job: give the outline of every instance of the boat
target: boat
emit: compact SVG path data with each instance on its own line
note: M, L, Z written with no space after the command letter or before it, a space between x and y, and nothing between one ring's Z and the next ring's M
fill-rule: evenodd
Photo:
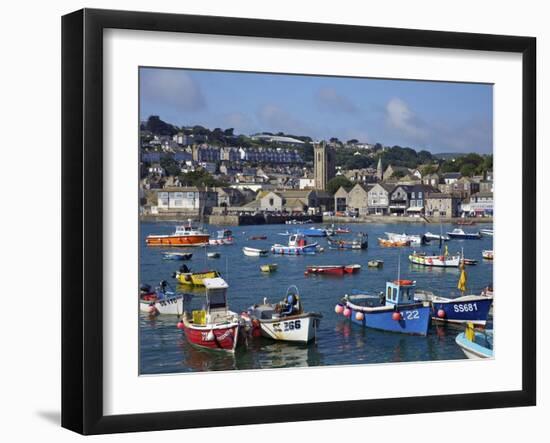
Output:
M202 230L192 225L192 221L188 219L188 224L176 226L175 232L173 234L165 235L148 235L146 238L146 242L147 246L185 246L190 247L203 246L208 244L210 235Z
M365 293L360 293L353 295L345 295L340 303L336 305L335 312L343 315L354 323L365 327L379 330L423 336L427 335L430 322L431 310L428 303L415 300L415 291L416 281L399 279L386 282L386 292L378 295L372 295Z
M209 245L231 245L234 243L234 239L232 231L227 229L225 229L217 231L216 236L215 238L210 238L209 241Z
M452 323L465 323L470 322L477 326L484 327L486 323L493 300L492 296L482 295L466 295L466 288L467 276L464 266L462 266L461 273L458 283L458 288L463 294L458 297L441 297L427 291L417 291L416 296L418 301L428 302L431 306L432 314L432 319L436 321Z
M327 232L325 229L319 228L309 227L311 228L300 230L297 232L301 234L308 237L327 237Z
M368 263L368 267L377 268L382 268L384 263L384 261L382 260L369 260Z
M303 273L306 275L312 274L333 275L344 275L345 271L345 266L341 265L319 265L317 266L307 266L306 271Z
M425 239L429 241L435 240L436 241L449 241L450 239L450 237L446 235L438 234L434 234L430 232L426 232L424 235Z
M317 333L322 315L316 312L304 312L297 286L291 286L288 289L284 299L280 302L276 304L270 304L265 297L263 303L249 307L241 316L245 323L245 327L248 331L250 336L255 337L263 336L274 340L301 343L305 344L310 342L316 338Z
M207 257L210 258L220 258L220 255L222 255L218 252L207 252Z
M192 253L172 252L163 252L163 259L166 260L189 260L191 259L193 254Z
M479 261L475 259L463 258L461 259L461 263L464 263L466 265L476 265L478 262Z
M314 222L311 219L303 220L290 219L292 220L287 220L286 219L285 224L290 225L294 225L309 224Z
M368 249L368 235L365 233L359 233L356 239L352 240L346 240L329 238L327 239L329 246L333 249Z
M247 247L243 247L243 251L244 255L252 257L260 257L267 256L269 252L270 251L266 249L262 249Z
M161 281L159 286L153 290L150 285L141 285L140 289L139 304L140 311L147 313L153 316L160 315L181 315L183 311L183 294L171 292L166 290L167 285L167 281Z
M480 229L481 234L484 235L490 236L494 236L494 230L492 229Z
M478 331L474 329L473 325L468 325L465 332L458 334L455 340L456 344L460 347L465 355L470 359L476 359L493 358L493 330Z
M272 264L265 264L260 266L260 269L262 272L269 273L276 271L278 269L278 265L274 263Z
M405 247L410 245L410 241L394 241L387 239L382 238L378 238L378 239L380 246L387 247Z
M306 239L303 234L293 234L289 236L287 245L278 244L274 244L271 248L271 252L275 254L286 255L310 255L315 254L318 250L318 244L316 243L308 244Z
M494 251L492 250L484 250L483 249L482 254L483 259L489 260L493 260L494 258Z
M409 261L414 264L433 267L458 267L461 259L460 255L448 255L447 251L440 255L428 255L424 253L418 253L414 250L413 253L409 255Z
M238 314L229 310L227 304L227 294L228 284L221 278L206 278L202 281L206 289L206 301L204 309L188 311L188 301L184 299L184 312L177 327L183 331L188 341L191 345L212 350L234 352L240 342L240 333L241 321Z
M261 236L253 236L249 237L249 240L266 240L267 238L267 236L263 235Z
M344 266L344 269L345 273L351 274L360 271L361 267L361 265L359 264L352 264Z
M447 233L448 236L453 239L479 239L482 237L481 236L480 232L466 232L459 228L456 228L452 231Z
M460 220L455 223L458 225L464 225L469 226L477 224L472 220Z
M386 232L385 234L389 240L398 242L401 241L408 241L410 245L423 245L427 243L426 238L422 235L413 235L402 233L404 234L399 234Z
M341 234L346 234L351 233L351 229L343 227L338 227L333 224L332 225L324 229L326 230L327 236L331 236Z
M217 278L221 276L219 272L215 270L207 270L200 272L192 272L186 265L182 265L179 271L176 271L172 276L177 279L179 283L186 285L195 286L204 286L204 279Z

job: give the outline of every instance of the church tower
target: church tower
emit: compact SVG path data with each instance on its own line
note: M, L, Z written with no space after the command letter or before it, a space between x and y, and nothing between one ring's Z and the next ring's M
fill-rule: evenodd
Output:
M327 147L323 141L322 143L314 146L314 173L315 189L320 190L326 190L326 186L329 180L335 177L336 168L335 161L335 150L331 147Z
M382 181L383 177L383 170L382 165L381 156L380 156L378 161L376 177L377 177L378 181Z

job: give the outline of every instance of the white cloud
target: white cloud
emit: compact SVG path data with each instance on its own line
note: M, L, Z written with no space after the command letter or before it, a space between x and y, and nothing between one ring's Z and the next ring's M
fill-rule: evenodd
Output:
M415 115L404 101L398 98L393 98L386 104L386 122L390 128L397 131L402 135L410 138L415 141L425 141L429 134L429 132L420 119Z

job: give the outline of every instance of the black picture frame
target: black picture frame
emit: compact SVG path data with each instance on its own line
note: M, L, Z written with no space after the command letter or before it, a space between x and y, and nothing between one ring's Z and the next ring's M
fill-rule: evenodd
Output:
M96 434L311 420L525 406L536 404L536 205L536 38L417 30L207 16L83 9L64 16L62 20L62 426L82 434ZM446 48L517 53L522 55L523 82L522 112L523 210L522 317L522 389L515 391L283 405L106 416L103 412L102 266L103 176L102 119L103 31L108 28L307 40L434 48Z

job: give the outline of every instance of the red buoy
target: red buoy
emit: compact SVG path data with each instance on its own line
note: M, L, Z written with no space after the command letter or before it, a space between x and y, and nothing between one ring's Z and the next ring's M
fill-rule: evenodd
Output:
M446 314L444 310L443 309L439 309L437 312L437 317L441 319L445 318Z
M180 320L177 324L177 328L181 330L184 328L184 324L183 321Z
M402 318L401 313L396 311L392 313L392 320L396 321L400 321Z

